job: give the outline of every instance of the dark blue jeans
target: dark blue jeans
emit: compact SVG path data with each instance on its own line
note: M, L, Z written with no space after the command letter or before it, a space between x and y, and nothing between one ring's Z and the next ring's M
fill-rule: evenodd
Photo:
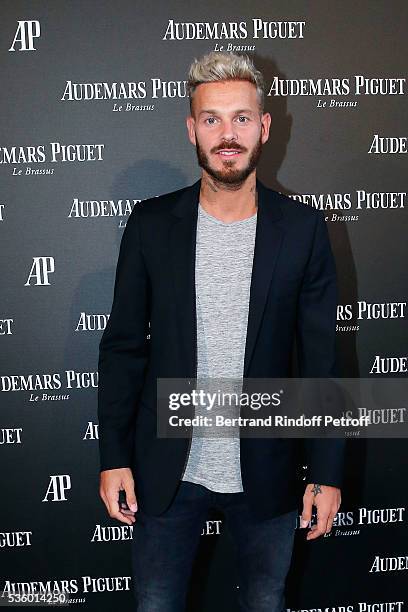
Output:
M210 508L214 507L222 511L226 519L226 526L235 546L239 581L238 599L240 612L282 612L285 606L284 587L291 560L298 510L294 510L271 519L257 520L252 517L247 506L245 493L220 493L211 491L201 485L182 480L173 501L165 513L157 517L148 515L141 510L137 511L133 530L132 553L133 580L138 612L184 612L189 583L194 559L200 540L200 536Z

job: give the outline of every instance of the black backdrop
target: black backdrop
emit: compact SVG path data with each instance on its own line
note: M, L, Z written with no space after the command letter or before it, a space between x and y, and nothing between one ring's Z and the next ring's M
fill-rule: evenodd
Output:
M199 175L194 151L188 142L184 121L188 107L185 91L186 72L192 59L212 49L247 51L265 75L272 126L258 174L266 185L325 211L339 274L338 337L343 377L406 376L406 249L407 2L352 2L214 1L198 4L173 0L136 1L2 1L1 6L1 73L0 210L2 295L0 316L1 392L0 453L1 458L0 597L27 586L38 590L47 583L69 593L73 605L89 610L132 609L130 554L131 528L109 519L98 495L98 455L96 405L98 343L110 310L118 248L127 217L137 201L191 184ZM403 610L407 577L406 496L406 441L376 439L349 443L347 458L347 484L332 535L309 543L298 529L288 583L287 608L295 610L323 609L391 612ZM209 515L193 575L190 610L232 610L236 582L232 547L223 528L223 516Z

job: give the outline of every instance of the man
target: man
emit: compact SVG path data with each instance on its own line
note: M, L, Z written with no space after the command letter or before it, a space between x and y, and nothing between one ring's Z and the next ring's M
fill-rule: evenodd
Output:
M111 316L100 343L98 416L101 465L100 494L111 517L134 526L132 555L135 589L139 612L182 612L194 557L209 507L217 506L225 513L226 525L237 548L240 611L281 612L284 606L284 585L291 559L298 502L296 485L297 439L206 438L174 439L157 437L157 378L222 377L270 378L290 376L290 362L296 338L300 377L335 377L336 270L323 214L265 187L256 177L257 162L270 133L271 115L264 111L263 77L247 56L213 52L192 63L188 81L191 114L187 119L188 137L196 150L202 178L190 187L142 202L132 213L125 228L118 261ZM308 472L303 498L302 527L309 525L313 504L317 507L318 520L306 537L311 540L329 532L340 505L344 440L336 439L306 440ZM119 493L123 489L127 503L120 504Z

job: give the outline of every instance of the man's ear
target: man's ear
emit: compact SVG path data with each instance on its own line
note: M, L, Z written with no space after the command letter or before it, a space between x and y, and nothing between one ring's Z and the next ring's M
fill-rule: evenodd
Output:
M262 144L263 144L268 141L270 128L272 118L269 112L267 112L262 115L261 119L262 129Z
M194 118L190 115L186 118L186 123L187 127L188 135L190 141L194 146L196 145L195 128L195 122Z

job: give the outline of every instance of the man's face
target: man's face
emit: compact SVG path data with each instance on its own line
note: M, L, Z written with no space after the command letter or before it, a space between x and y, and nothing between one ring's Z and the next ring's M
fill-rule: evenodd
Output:
M256 89L255 85L247 81L232 80L201 84L196 88L193 99L192 116L187 118L187 125L190 142L195 145L199 164L212 178L221 183L239 186L256 168L263 145L268 140L271 118L269 113L260 114Z

